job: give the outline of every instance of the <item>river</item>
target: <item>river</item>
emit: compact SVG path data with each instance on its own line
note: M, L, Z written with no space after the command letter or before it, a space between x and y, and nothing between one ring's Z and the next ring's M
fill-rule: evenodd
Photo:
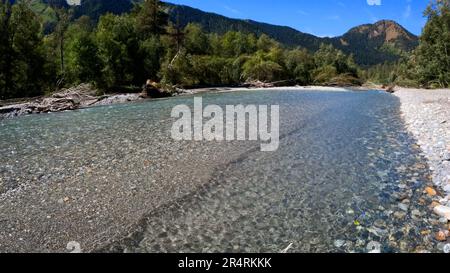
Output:
M209 142L173 141L170 132L174 119L170 117L171 109L178 104L193 105L193 96L188 96L118 105L97 107L60 113L25 116L0 122L0 251L66 252L68 242L77 242L83 251L170 252L279 252L289 247L288 252L367 252L372 250L386 252L434 251L435 245L421 234L425 230L432 230L433 226L423 217L427 210L426 203L421 199L424 186L431 181L427 164L414 140L406 130L399 112L400 103L394 96L381 92L335 92L288 90L261 90L237 92L202 94L204 105L268 104L280 106L280 148L274 152L260 152L260 142L247 141Z

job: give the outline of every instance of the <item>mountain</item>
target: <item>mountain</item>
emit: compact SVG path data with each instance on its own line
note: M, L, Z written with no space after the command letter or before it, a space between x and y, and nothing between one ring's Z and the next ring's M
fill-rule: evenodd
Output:
M371 65L385 62L386 61L395 61L404 52L408 52L416 48L418 44L418 37L413 34L394 21L388 20L383 20L373 24L366 24L353 28L342 36L333 38L333 45L350 54L353 54L358 63L364 65Z
M205 31L209 32L222 34L230 30L252 33L257 35L266 34L286 46L295 47L300 46L315 52L322 43L331 44L349 54L353 54L355 60L359 65L368 66L383 63L387 61L394 61L399 59L403 52L412 51L418 44L418 38L396 22L388 20L383 20L373 24L366 24L353 28L342 36L331 38L323 38L301 32L290 27L273 25L249 20L232 19L218 14L206 12L191 7L180 5L175 5L167 3L166 7L172 21L177 22L182 26L186 26L189 22L200 24Z
M265 34L285 45L290 46L299 46L304 47L310 50L317 50L324 39L319 38L313 35L304 33L289 27L279 26L248 20L233 19L213 13L206 12L190 7L182 5L177 5L166 3L167 12L169 13L171 21L178 23L182 27L186 26L189 23L196 23L202 26L204 31L212 33L224 34L228 31L239 31L247 33L252 33L258 36L262 34Z
M386 62L396 61L406 52L413 50L418 44L418 37L411 33L396 22L388 20L383 20L373 24L367 24L355 27L350 30L342 36L331 38L324 38L301 32L291 27L268 24L249 20L233 19L217 14L203 11L187 6L164 3L165 9L169 15L171 21L183 27L190 23L196 23L202 26L203 30L210 33L217 33L222 34L231 30L252 33L256 35L266 34L286 46L291 47L303 47L311 51L316 51L322 43L331 44L348 54L353 54L356 63L362 66L369 66ZM71 7L75 10L75 18L85 14L95 20L105 13L122 14L131 10L135 2L140 2L144 0L81 0L80 5ZM52 28L52 13L49 3L61 6L67 6L64 0L31 0L32 4L35 10L46 17L47 29Z
M74 7L76 17L83 16L81 15L86 15L95 20L97 20L102 15L107 13L120 14L130 11L133 7L133 2L135 1L129 0L81 0L80 5Z

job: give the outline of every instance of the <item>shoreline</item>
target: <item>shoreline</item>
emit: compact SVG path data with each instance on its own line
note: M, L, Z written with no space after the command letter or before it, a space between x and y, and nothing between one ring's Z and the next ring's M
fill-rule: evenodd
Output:
M450 89L443 89L429 90L425 91L421 89L398 88L400 89L393 94L401 101L401 114L407 128L417 140L417 144L422 148L424 154L430 162L430 168L434 175L434 181L437 186L441 186L443 191L447 194L450 200Z
M267 87L263 88L253 87L217 87L205 88L187 89L183 89L182 95L183 94L189 95L194 94L209 93L214 92L216 93L231 92L249 91L268 90L279 91L286 90L313 91L322 91L337 92L360 91L366 91L371 90L382 91L382 88L372 87L341 87L319 86L286 86L284 87Z
M84 109L97 106L120 104L138 101L158 99L159 98L145 97L138 93L119 93L100 96L95 95L97 90L88 84L82 84L70 88L64 89L49 96L45 96L32 98L22 98L0 101L0 120L14 118L26 115L46 113L51 113ZM381 91L384 89L372 86L368 87L364 86L358 87L340 87L318 86L307 86L263 87L211 87L191 89L180 89L171 97L209 93L215 93L238 92L266 90L280 91L285 90L312 91L337 92L362 91L374 90Z
M423 194L431 197L430 212L435 214L440 217L441 229L436 233L435 238L440 242L437 248L447 253L450 249L450 245L445 243L450 234L450 126L450 89L443 89L429 90L406 88L398 88L394 95L400 100L401 106L401 115L408 131L412 134L426 159L432 174L432 179L433 185L429 185L424 190Z

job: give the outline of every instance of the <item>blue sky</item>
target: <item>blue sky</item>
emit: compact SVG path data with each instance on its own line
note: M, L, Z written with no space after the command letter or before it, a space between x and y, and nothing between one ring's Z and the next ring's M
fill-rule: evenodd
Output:
M352 27L366 23L371 23L383 19L388 19L395 20L416 35L420 34L422 28L427 20L423 16L423 12L429 2L428 0L168 0L168 2L187 5L193 7L206 11L213 12L229 17L254 20L273 24L289 26L304 32L310 33L319 36L337 36L343 34Z

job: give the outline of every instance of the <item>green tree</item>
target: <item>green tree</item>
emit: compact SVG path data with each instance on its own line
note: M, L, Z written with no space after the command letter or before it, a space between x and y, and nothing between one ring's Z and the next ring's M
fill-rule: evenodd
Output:
M142 61L142 74L138 73L137 78L138 81L143 82L148 79L158 80L158 74L161 68L161 60L164 55L164 48L162 44L159 36L154 35L144 40L139 42L139 54Z
M57 22L54 33L57 42L59 58L60 70L60 78L58 81L58 86L63 84L65 80L66 75L65 58L65 44L66 32L69 26L72 14L68 10L63 7L59 7L55 6L54 9L56 17L56 22Z
M91 82L94 83L101 81L100 74L101 74L102 62L99 56L99 50L96 43L90 19L89 17L84 16L79 18L76 22L69 27L66 34L67 37L66 42L66 49L68 78L68 82L73 83Z
M199 25L190 23L185 27L184 31L185 35L184 40L184 45L188 52L192 54L202 55L206 54L209 50L209 41L207 35L204 33Z
M291 79L294 79L298 84L305 85L312 83L312 77L311 72L315 67L314 63L314 59L309 52L305 49L294 49L286 52L285 65Z
M413 61L416 65L417 73L419 81L422 85L434 87L446 87L450 86L450 2L447 0L439 0L431 2L424 14L429 18L420 38L419 46L416 51Z
M97 27L96 36L96 43L98 47L99 57L103 64L102 75L102 80L101 84L108 88L122 86L130 85L134 83L138 84L135 80L136 73L142 67L139 62L139 44L135 29L133 20L128 15L120 16L108 14L101 17Z
M281 80L284 73L283 67L279 64L275 62L268 59L264 52L261 51L256 54L248 59L248 61L244 64L243 69L243 73L245 78L249 80L258 80L266 82L272 82L276 81Z
M0 97L5 98L34 96L42 94L42 92L48 79L45 74L45 65L46 61L44 57L43 38L41 34L41 25L35 13L29 7L26 2L20 1L12 6L6 1L0 2L0 21L1 27L0 49L2 56L2 60L0 63Z
M314 54L314 58L316 69L313 73L315 78L315 83L326 83L331 81L340 74L348 76L348 79L352 82L358 78L357 67L353 60L352 56L347 56L341 51L335 48L331 45L322 44L319 50ZM345 79L342 76L341 79Z
M138 33L145 39L148 39L150 36L164 34L165 32L165 28L168 23L168 15L162 10L160 0L145 0L142 4L138 11L136 18L136 25Z
M278 43L265 34L262 34L259 38L257 42L257 49L266 52L270 51L273 47L277 47L278 45Z
M215 52L215 55L219 55L219 56L231 58L232 57L236 58L244 54L253 54L256 50L256 40L255 36L251 34L247 35L241 32L229 31L222 36L221 40L220 45Z

